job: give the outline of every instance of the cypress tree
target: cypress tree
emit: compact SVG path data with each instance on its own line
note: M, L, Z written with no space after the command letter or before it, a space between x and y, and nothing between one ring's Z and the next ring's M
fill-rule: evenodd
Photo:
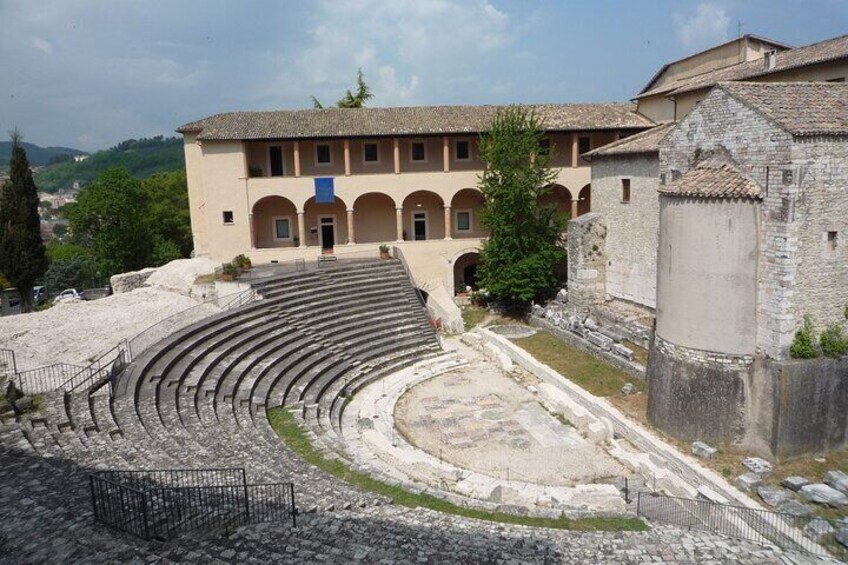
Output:
M13 146L10 162L10 178L4 183L0 192L0 271L20 292L22 313L32 311L33 307L32 289L36 280L43 276L47 269L48 263L44 244L41 239L37 189L32 176L25 150L22 146L20 133L15 129L10 135Z

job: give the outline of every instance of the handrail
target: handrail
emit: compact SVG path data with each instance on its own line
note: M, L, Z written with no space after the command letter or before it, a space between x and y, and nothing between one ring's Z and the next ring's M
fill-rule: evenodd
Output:
M22 393L27 394L36 394L61 388L68 378L83 370L83 366L65 363L57 363L36 368L14 373L11 375L11 379Z

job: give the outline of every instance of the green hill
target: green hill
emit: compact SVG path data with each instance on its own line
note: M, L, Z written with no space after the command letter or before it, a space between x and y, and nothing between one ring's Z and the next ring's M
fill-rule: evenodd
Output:
M159 172L170 172L184 169L185 165L182 139L178 137L165 138L158 136L153 138L133 139L124 141L108 150L95 152L82 162L67 161L47 166L34 172L34 179L39 189L46 192L54 192L63 188L69 188L78 180L81 186L89 185L101 172L113 167L125 167L132 176L142 179Z
M42 147L26 142L21 143L26 152L28 160L32 166L48 165L48 164L64 160L72 160L73 156L85 154L85 152L80 150L66 147ZM0 170L8 169L9 159L11 155L12 145L12 141L0 141Z

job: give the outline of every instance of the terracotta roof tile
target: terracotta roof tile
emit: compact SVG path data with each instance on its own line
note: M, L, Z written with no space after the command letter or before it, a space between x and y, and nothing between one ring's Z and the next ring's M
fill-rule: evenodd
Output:
M720 84L719 87L795 136L827 135L848 135L848 83L796 82L729 82Z
M679 178L658 188L659 193L671 196L681 196L711 198L741 198L762 199L762 191L759 185L746 178L739 172L728 164L714 164L704 163L686 173Z
M793 49L784 50L777 53L775 66L771 69L767 69L763 58L756 59L669 83L655 89L639 94L638 99L658 94L666 93L673 96L684 93L708 88L720 82L748 80L775 74L794 69L840 59L848 58L848 34L839 37L826 40L806 46Z
M476 133L487 130L498 110L507 106L435 106L419 107L341 109L337 108L298 110L237 112L219 114L180 126L179 132L200 132L197 138L209 140L291 139L349 137L370 137L404 135L431 135ZM606 104L556 104L523 106L536 112L544 128L550 131L602 130L607 129L643 129L655 125L652 121L634 112L635 106L631 103L610 103Z
M627 137L583 154L583 157L590 159L599 156L624 155L631 154L654 153L658 152L658 144L675 124L669 123L657 126L653 128Z

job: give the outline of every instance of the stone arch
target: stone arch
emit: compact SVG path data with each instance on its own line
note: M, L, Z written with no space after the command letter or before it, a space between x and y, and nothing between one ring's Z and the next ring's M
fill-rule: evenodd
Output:
M262 198L253 205L251 212L251 227L254 248L293 247L297 247L300 243L298 239L298 215L296 206L292 201L284 197L275 195Z
M582 215L591 212L591 184L587 184L579 191L578 206L578 215Z
M463 188L455 193L451 199L451 237L456 238L480 238L486 236L481 219L481 214L484 204L483 193L477 188ZM465 227L469 229L460 229Z
M572 204L573 196L571 191L565 186L558 184L552 184L548 192L539 197L539 204L545 206L554 206L559 216L567 220L572 218Z
M371 192L358 196L353 204L355 242L360 243L373 243L394 241L396 237L396 204L393 198L385 193Z
M347 207L345 202L337 196L332 204L328 203L316 203L314 195L304 203L304 213L306 245L311 246L320 246L328 249L336 245L348 244L347 215ZM322 218L333 218L333 245L327 245L329 241L325 242L321 224Z
M444 202L441 196L434 192L427 190L419 190L407 195L403 202L403 229L404 239L412 241L424 239L429 240L445 238ZM418 238L416 236L416 227L414 221L418 222L419 228ZM416 216L420 217L417 221ZM422 219L419 215L423 215Z
M452 262L453 280L453 289L454 293L464 292L466 287L477 288L476 279L476 271L479 260L479 249L467 249L459 253Z

